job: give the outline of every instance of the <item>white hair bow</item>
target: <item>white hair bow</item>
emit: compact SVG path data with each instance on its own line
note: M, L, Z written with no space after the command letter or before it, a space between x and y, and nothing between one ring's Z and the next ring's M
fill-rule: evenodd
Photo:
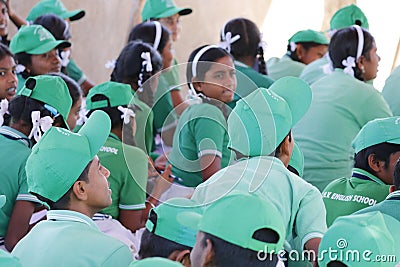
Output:
M342 61L343 66L345 66L344 70L344 74L345 73L354 77L354 72L353 67L357 67L356 66L355 58L351 56L348 56L347 58Z
M118 106L118 110L122 113L121 118L124 122L124 124L129 124L130 120L130 118L135 118L135 113L132 109L128 108L125 108L121 106Z
M69 50L65 50L60 53L61 63L62 66L65 67L69 64L71 51Z
M297 46L298 45L294 42L291 42L289 43L290 47L290 51L293 52L296 50Z
M150 52L142 52L141 57L143 60L142 64L143 68L143 70L146 70L146 72L152 72L153 68L152 69L151 56Z
M116 64L116 60L108 60L105 64L105 68L108 69L114 69Z
M2 101L1 99L0 106L0 126L2 126L4 122L4 115L7 113L8 109L8 101L7 99L3 99Z
M231 32L227 32L226 34L221 37L223 37L223 41L219 44L219 48L220 47L224 49L228 52L230 53L231 49L231 44L232 44L238 40L240 39L240 35L236 35L232 37L232 33Z
M22 73L26 68L24 65L18 64L15 69L17 74Z
M33 137L34 137L35 141L38 142L42 136L42 132L41 131L44 133L51 128L53 121L53 120L50 116L46 116L42 118L40 116L40 111L34 111L31 113L31 117L33 126L31 131L28 137L29 139Z

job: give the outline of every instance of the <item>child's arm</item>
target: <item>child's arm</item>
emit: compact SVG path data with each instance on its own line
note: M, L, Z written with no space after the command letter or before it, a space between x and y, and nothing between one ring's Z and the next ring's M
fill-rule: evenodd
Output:
M11 7L10 0L6 0L7 8L8 9L8 13L10 20L14 23L17 28L19 28L23 25L27 25L28 24L26 20L21 17L16 13L14 11Z

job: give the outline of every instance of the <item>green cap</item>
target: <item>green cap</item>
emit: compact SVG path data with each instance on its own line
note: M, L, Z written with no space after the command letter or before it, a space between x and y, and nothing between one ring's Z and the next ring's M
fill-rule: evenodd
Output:
M194 201L186 198L172 198L161 204L155 208L150 211L150 216L146 223L146 228L151 232L158 236L160 236L169 240L186 246L193 247L196 241L197 228L195 224L190 227L183 225L179 222L177 218L180 213L185 212L192 211L190 212L202 213L201 208L195 205ZM156 222L152 222L152 217L156 218ZM155 216L151 214L154 212Z
M331 261L339 261L345 264L349 267L363 267L367 266L380 267L394 267L400 260L400 248L398 238L400 235L400 222L391 216L382 213L378 211L339 217L338 217L328 229L321 241L319 248L319 266L326 266ZM379 256L383 256L387 257L388 255L395 256L396 260L395 262L388 260L385 262L377 260Z
M152 257L141 260L135 261L134 261L128 266L131 267L183 267L183 265L178 262L170 260L165 258L157 257Z
M312 97L310 86L301 79L294 77L283 77L273 83L269 89L260 88L238 101L235 107L228 118L228 131L230 139L228 147L237 151L246 156L263 156L271 154L285 138L293 126L299 121L309 108Z
M303 176L304 166L304 156L297 143L295 141L293 151L290 159L289 166L293 167L299 174L300 178L301 177Z
M340 9L333 15L330 21L330 30L337 30L351 26L356 24L362 27L362 28L369 29L368 19L367 18L360 8L353 4L351 4Z
M37 194L55 202L59 200L71 187L78 178L88 164L94 157L105 142L110 132L111 124L109 117L104 111L94 111L78 133L74 133L68 130L56 127L51 127L33 148L26 164L26 172L29 191Z
M255 251L266 250L270 253L278 253L283 247L286 235L285 228L281 215L273 205L260 199L258 196L254 195L240 193L236 191L229 195L223 197L210 204L204 211L202 215L191 212L184 212L178 217L184 225L192 225L196 222L198 230L213 235L237 246ZM277 243L269 243L259 240L253 238L253 234L259 229L270 229L277 233Z
M0 208L2 208L6 202L6 196L4 195L0 195Z
M289 43L294 42L292 43L312 42L319 44L325 45L329 45L329 41L323 32L313 31L315 30L307 29L309 30L304 30L296 32L288 41Z
M83 10L76 10L68 11L60 0L43 0L39 2L30 10L30 11L26 19L26 20L31 21L35 20L38 17L42 15L49 14L54 14L64 19L68 19L71 21L78 20L85 16L85 11Z
M105 107L117 107L123 105L127 105L131 102L133 97L132 92L130 85L116 82L109 81L95 86L89 90L89 92L86 98L86 109L89 110L97 109ZM97 95L102 95L108 98L108 100L93 101L92 98Z
M355 150L355 154L366 148L371 146L385 142L395 144L400 144L400 117L389 117L387 118L383 118L375 119L369 122L363 126L357 135L352 142L352 146Z
M58 113L62 115L64 120L65 124L68 125L66 121L72 105L72 99L69 92L67 85L61 77L48 75L30 76L25 82L25 84L17 94L35 99L41 101L55 109Z
M173 0L146 0L145 4L142 11L142 20L145 21L151 19L156 19L169 17L175 14L183 15L187 15L191 13L192 13L192 9L188 8L181 8L177 7Z
M19 31L16 34L11 40L10 45L10 50L15 54L22 52L35 55L42 54L46 53L57 47L57 48L61 48L70 47L71 43L61 40L57 41L51 33L41 25L30 25L21 27Z

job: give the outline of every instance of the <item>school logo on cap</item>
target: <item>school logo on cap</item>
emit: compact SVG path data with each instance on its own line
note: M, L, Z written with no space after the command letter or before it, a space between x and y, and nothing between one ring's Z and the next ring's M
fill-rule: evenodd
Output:
M39 27L34 30L34 34L37 35L38 33L39 37L39 40L42 41L49 39L53 38L52 37L50 33L44 30L42 30L44 29Z
M174 7L174 4L169 0L163 0L161 1L165 3L165 7L167 8Z

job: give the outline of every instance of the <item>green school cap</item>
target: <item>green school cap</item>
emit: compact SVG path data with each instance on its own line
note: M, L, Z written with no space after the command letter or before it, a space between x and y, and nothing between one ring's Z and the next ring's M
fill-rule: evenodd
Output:
M142 11L142 21L145 21L151 19L156 19L169 17L175 14L178 14L182 16L185 15L192 13L192 9L188 8L181 8L177 7L173 0L146 0L145 4Z
M27 160L26 167L27 180L29 191L44 197L54 202L58 201L71 187L75 182L89 163L94 157L105 142L110 132L111 124L109 117L104 111L95 111L77 133L62 128L52 127L47 131L33 148L31 153Z
M61 114L66 125L68 125L66 121L72 105L72 99L69 92L67 85L61 77L48 75L30 76L25 82L25 84L18 93L20 95L26 96L43 102L49 105L53 108L60 114Z
M105 107L117 107L122 105L126 105L130 104L133 98L132 91L130 85L116 82L109 81L101 84L97 85L90 89L88 94L86 98L86 109L89 110L97 109ZM105 96L109 100L104 100L94 101L92 98L97 95L101 95Z
M398 238L400 235L400 222L391 216L382 213L378 211L339 217L338 217L328 229L321 241L319 248L319 257L318 259L320 267L326 267L330 261L338 261L343 263L350 267L363 267L367 266L380 267L394 267L400 260L400 248ZM395 262L393 260L381 261L376 257L387 257L390 255L397 258Z
M289 43L293 42L294 43L313 42L318 44L327 45L329 44L329 40L327 38L324 33L308 29L309 30L304 30L296 32L288 41Z
M181 224L177 218L180 213L189 211L201 214L201 207L195 205L194 201L186 198L172 198L161 204L155 208L150 211L149 218L146 223L146 228L151 232L158 236L162 237L174 242L190 247L194 247L196 240L197 228L195 224L189 227ZM156 219L156 221L152 221L152 217Z
M400 144L400 117L389 117L387 118L381 118L375 119L369 122L363 126L357 135L352 142L352 146L355 150L355 154L366 148L371 146L385 142L395 144Z
M33 21L38 17L42 15L49 14L54 14L64 19L68 19L71 21L73 21L81 19L85 15L85 11L83 10L76 10L68 11L60 0L43 0L39 2L30 10L30 11L26 19L26 20L31 21Z
M151 258L146 258L142 260L134 261L128 266L130 267L183 267L183 265L178 262L170 260L165 258L157 257L149 257Z
M299 174L300 178L301 177L303 176L304 166L304 156L297 143L295 141L293 151L290 160L289 165L295 169Z
M283 77L272 84L269 89L260 88L238 101L235 107L228 118L228 131L230 139L228 145L228 147L237 151L246 156L261 156L270 155L284 139L288 134L293 126L299 121L309 108L312 97L310 86L301 79L294 77Z
M277 254L283 247L286 235L283 221L280 214L273 205L260 199L258 196L236 192L231 193L233 194L222 197L205 208L202 215L191 212L185 212L179 215L178 219L185 225L192 225L196 222L198 230L213 235L237 246L255 251L265 250L267 247L267 252ZM274 231L273 237L276 237L276 242L269 243L253 238L254 233L262 229L269 229Z
M369 29L368 19L367 18L360 8L353 4L351 4L340 9L333 15L330 21L330 30L337 30L351 26L356 24L363 28L368 29Z
M58 48L63 48L72 46L70 42L61 40L57 41L51 33L41 25L22 26L16 34L11 40L10 45L10 50L15 54L22 52L35 55L42 54L46 53L57 47Z

